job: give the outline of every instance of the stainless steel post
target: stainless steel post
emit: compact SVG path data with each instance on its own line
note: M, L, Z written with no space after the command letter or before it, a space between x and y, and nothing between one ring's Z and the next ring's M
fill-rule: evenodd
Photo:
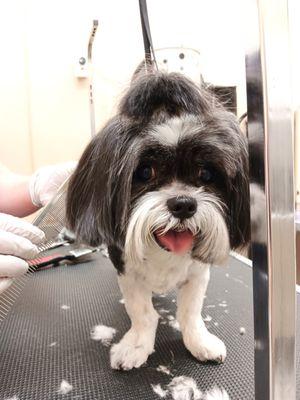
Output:
M94 102L93 93L93 76L92 55L92 51L94 40L98 26L98 20L93 20L93 24L89 39L88 46L88 51L89 73L89 94L90 112L91 134L92 137L96 136L95 118Z
M295 320L296 316L295 267L294 198L293 167L293 130L291 105L288 10L287 0L249 0L249 26L253 32L249 32L250 43L246 58L247 99L248 105L248 125L251 185L250 190L251 197L254 305L255 331L255 400L296 400L295 363Z

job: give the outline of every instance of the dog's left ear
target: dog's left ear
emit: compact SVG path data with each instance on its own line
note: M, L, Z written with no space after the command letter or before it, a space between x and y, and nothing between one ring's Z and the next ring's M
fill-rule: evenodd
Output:
M250 209L249 186L249 171L248 148L247 140L239 128L237 122L234 127L237 141L235 150L237 151L236 160L237 164L236 175L231 179L229 191L229 224L230 244L232 249L245 246L250 241Z

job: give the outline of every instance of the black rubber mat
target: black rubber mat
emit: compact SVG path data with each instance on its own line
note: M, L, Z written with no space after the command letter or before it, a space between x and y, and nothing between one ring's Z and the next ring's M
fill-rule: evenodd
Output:
M103 324L118 329L115 341L119 340L129 327L129 323L117 284L116 273L109 260L97 253L91 262L70 266L63 266L35 273L14 305L6 320L1 324L0 363L0 399L16 398L22 400L65 399L107 400L132 399L154 400L160 397L153 392L151 384L167 385L172 377L155 370L160 365L168 366L175 377L185 375L195 379L200 390L204 391L214 386L225 388L230 396L231 400L250 400L254 398L253 355L253 327L252 308L251 269L234 259L230 259L230 266L226 268L213 268L211 279L203 313L210 331L216 334L226 343L228 357L223 365L209 364L200 364L185 349L181 339L181 334L167 323L167 315L175 315L175 292L165 297L159 296L154 297L154 306L163 313L157 334L156 351L150 357L146 366L129 372L111 371L109 364L109 348L91 339L90 333L93 326ZM67 395L57 394L62 379L73 385L73 390ZM245 328L245 334L240 334L240 328Z

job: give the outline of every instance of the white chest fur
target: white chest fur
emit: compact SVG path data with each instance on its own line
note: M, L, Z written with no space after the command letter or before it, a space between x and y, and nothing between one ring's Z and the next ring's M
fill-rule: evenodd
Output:
M126 274L134 274L136 278L142 280L145 285L155 293L164 293L174 288L184 282L187 278L189 266L194 262L190 256L190 254L186 254L182 256L160 249L156 244L147 249L145 253L145 257L142 263L131 264L127 263L125 267Z

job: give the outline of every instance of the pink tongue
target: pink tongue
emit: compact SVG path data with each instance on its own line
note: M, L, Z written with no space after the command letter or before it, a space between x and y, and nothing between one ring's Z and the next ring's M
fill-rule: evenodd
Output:
M191 249L193 242L193 234L188 230L183 231L179 232L171 230L162 235L158 230L155 234L157 240L161 246L175 253L180 254L184 253Z

